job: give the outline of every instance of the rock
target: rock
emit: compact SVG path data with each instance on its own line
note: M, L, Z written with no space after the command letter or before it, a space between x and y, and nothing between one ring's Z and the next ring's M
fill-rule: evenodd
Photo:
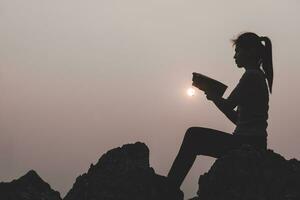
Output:
M165 177L155 174L155 171L149 165L149 149L144 143L138 142L134 144L127 144L109 151L103 155L95 165L91 165L88 172L78 177L71 190L67 194L64 200L161 200L183 200L183 194L180 190L169 185Z
M295 159L287 160L279 154L275 153L271 150L256 150L250 146L245 145L242 148L232 151L226 155L216 160L210 170L206 173L200 176L199 181L199 185L198 196L192 199L195 200L275 200L300 200L300 162Z
M61 200L61 198L59 192L52 190L48 183L44 182L40 177L35 171L31 170L23 176L18 179L8 183L1 182L0 185L0 199L3 200Z

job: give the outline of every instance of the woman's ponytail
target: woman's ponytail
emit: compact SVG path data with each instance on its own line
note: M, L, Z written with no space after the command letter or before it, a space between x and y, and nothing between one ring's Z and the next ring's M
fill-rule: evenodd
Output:
M267 80L270 92L271 93L272 93L273 77L273 69L272 52L272 47L271 40L267 37L260 37L260 40L264 42L265 43L264 46L262 53L262 67L265 73Z

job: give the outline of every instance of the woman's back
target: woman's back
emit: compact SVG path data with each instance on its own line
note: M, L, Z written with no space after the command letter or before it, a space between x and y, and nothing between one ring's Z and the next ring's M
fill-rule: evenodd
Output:
M259 69L247 69L240 80L238 86L234 89L239 91L240 99L237 107L238 117L234 134L238 135L257 136L267 136L266 130L268 125L267 121L268 117L269 104L269 96L268 87L265 78L264 72Z

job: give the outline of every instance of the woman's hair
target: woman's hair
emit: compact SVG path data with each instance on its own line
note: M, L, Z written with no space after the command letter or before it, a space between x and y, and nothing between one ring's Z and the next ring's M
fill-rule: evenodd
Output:
M232 39L233 45L234 45L241 48L246 50L249 49L254 49L255 51L255 55L258 62L261 62L263 70L267 79L268 84L270 93L272 93L273 77L273 71L272 50L272 46L271 41L268 37L264 37L264 36L260 37L256 34L251 32L247 32L239 35L237 39Z

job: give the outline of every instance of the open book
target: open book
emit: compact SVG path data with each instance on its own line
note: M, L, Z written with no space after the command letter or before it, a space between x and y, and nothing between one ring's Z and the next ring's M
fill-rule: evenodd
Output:
M225 91L227 88L228 87L224 84L218 81L204 75L199 73L194 72L192 81L193 81L192 85L203 91L207 94L211 94L222 97L225 92Z

